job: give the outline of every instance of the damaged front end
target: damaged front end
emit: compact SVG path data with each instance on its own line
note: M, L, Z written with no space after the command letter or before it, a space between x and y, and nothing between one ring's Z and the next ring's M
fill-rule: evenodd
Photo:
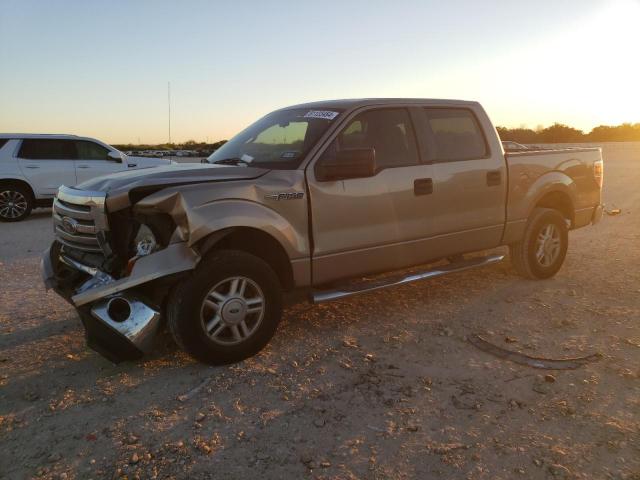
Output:
M105 204L106 194L61 187L52 207L56 240L42 256L42 272L45 286L53 289L76 308L85 328L88 345L113 362L135 359L150 351L155 336L160 327L163 301L180 274L194 269L199 260L198 254L178 236L171 234L175 228L168 219L137 218L129 207L107 217Z

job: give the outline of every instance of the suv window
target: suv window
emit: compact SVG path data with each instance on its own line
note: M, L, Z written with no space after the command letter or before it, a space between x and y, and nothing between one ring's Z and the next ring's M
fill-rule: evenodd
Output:
M23 139L18 156L25 159L76 159L76 152L74 142L70 140L29 139Z
M470 110L459 108L426 108L426 113L433 140L433 161L448 161L477 159L487 157L488 150L484 136L476 118Z
M110 158L108 156L109 150L101 145L94 142L88 141L77 141L75 142L77 153L77 158L83 160L107 160Z
M415 165L419 164L419 160L415 136L411 121L407 110L402 108L396 109L386 109L370 110L357 115L341 132L323 154L320 163L324 159L335 155L337 151L349 149L374 148L376 153L376 162L378 169Z

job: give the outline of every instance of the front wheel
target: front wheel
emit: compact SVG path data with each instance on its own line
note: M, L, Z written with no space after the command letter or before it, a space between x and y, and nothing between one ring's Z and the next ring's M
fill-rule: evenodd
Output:
M29 215L33 207L33 199L31 193L28 188L18 184L5 184L0 186L0 221L5 222L14 222L23 220Z
M533 279L545 279L554 276L560 269L564 261L568 246L568 228L564 216L556 210L544 208L536 208L532 213L527 224L523 238L520 242L510 245L510 254L513 265L520 275Z
M282 294L278 277L268 264L258 257L239 251L221 250L213 253L202 261L192 275L180 283L170 296L167 308L167 319L170 331L180 347L199 361L210 364L226 364L240 361L256 354L266 345L275 333L282 314Z

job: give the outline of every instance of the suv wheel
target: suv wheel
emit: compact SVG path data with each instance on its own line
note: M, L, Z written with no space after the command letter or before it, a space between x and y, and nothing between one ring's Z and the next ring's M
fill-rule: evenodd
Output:
M568 228L564 216L556 210L544 208L536 208L531 215L526 227L523 239L519 242L510 246L510 253L512 262L518 273L525 277L533 279L541 279L550 278L558 272L564 261L568 246Z
M25 219L30 213L33 207L33 201L31 193L28 188L21 185L13 184L0 185L0 221L7 222L13 222Z
M196 359L208 364L225 364L240 361L256 354L267 344L274 334L282 314L282 294L278 277L268 264L259 258L244 252L220 249L203 260L192 275L182 282L174 289L167 306L167 317L170 330L178 345Z

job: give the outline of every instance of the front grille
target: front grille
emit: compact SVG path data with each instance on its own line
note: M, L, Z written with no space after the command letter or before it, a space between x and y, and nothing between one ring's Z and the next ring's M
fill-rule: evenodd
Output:
M53 212L54 230L56 238L59 242L69 248L86 252L103 252L100 238L104 238L103 232L108 231L108 226L105 209L105 193L79 190L63 186L59 190L53 205Z

